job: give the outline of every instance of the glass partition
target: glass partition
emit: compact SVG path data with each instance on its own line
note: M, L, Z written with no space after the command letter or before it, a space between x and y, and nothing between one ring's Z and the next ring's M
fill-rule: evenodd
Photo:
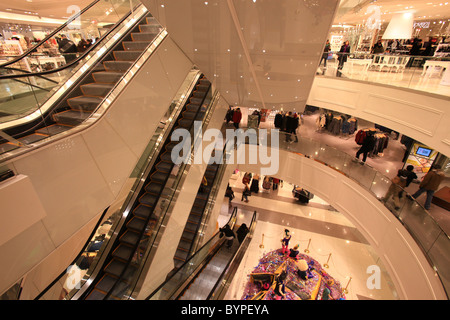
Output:
M450 96L450 57L446 56L412 56L386 53L382 54L354 53L348 53L330 52L325 64L322 60L317 71L317 75L321 76L343 78L381 84L410 89L446 96Z
M448 296L450 288L450 238L422 205L411 198L407 191L397 185L393 185L391 179L385 176L370 166L345 153L325 144L308 138L299 137L299 143L290 143L286 141L286 133L281 132L279 146L280 149L304 155L312 159L330 167L340 172L357 183L370 192L396 217L409 232L422 250L439 277ZM385 196L391 187L398 191L402 191L402 195L397 203L385 200Z

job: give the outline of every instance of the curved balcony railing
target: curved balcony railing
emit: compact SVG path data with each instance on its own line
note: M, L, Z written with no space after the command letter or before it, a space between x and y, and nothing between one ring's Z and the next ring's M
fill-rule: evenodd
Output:
M423 252L428 261L437 274L448 297L450 292L450 242L450 238L425 208L410 196L408 192L402 188L396 185L397 189L403 191L404 195L400 198L400 202L394 205L391 201L384 201L385 196L393 183L390 178L381 173L369 165L362 162L340 150L309 138L299 137L298 143L291 143L286 141L286 134L281 131L279 142L279 149L288 151L299 154L319 162L337 171L356 182L362 187L367 190L387 208L400 222L411 235ZM266 142L260 140L260 143L266 143L270 146L270 132Z
M450 53L442 52L436 52L434 56L416 56L404 55L396 53L371 54L367 53L348 53L330 52L326 61L326 65L322 58L316 75L329 77L344 78L366 82L375 83L416 90L443 96L450 96Z

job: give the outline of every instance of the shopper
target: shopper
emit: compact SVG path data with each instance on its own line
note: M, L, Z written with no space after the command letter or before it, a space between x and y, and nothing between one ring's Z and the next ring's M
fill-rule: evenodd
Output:
M242 114L240 108L237 108L233 113L233 119L232 117L233 123L236 129L239 129L239 126L242 118Z
M381 54L385 52L383 51L385 51L381 40L378 40L377 43L374 44L371 50L371 53L374 54Z
M369 131L362 144L361 148L357 151L356 156L356 157L359 161L359 157L362 153L363 155L363 163L365 163L369 152L373 151L375 144L376 141L374 135L373 137L373 132L371 132Z
M221 228L219 229L221 234L221 238L223 235L227 241L226 240L226 245L227 249L230 249L232 246L234 238L236 237L234 233L231 229L229 225L228 224Z
M240 244L242 243L246 236L249 231L249 230L246 224L244 222L238 229L236 232L237 234L237 238Z
M349 42L347 39L341 47L339 52L337 53L339 62L336 76L339 77L343 76L341 71L343 68L344 64L347 60L348 56L350 52L350 47Z
M251 196L251 191L249 187L248 183L246 183L243 191L241 201L244 201L245 198L245 202L249 202L248 197L249 196Z
M284 236L281 240L282 246L282 252L283 254L287 254L289 253L289 249L288 249L291 238L292 237L289 230L287 229L284 230L285 234Z
M430 170L425 176L419 186L419 190L412 195L413 199L419 197L422 193L427 192L427 197L424 206L426 210L430 210L431 203L435 192L439 187L440 183L442 182L445 177L445 173L441 169L441 165L434 165Z
M227 124L230 122L233 122L233 117L234 111L231 106L230 106L227 112L225 119Z
M383 202L387 202L392 196L394 203L395 207L395 211L396 210L400 209L400 204L399 195L403 189L406 185L406 178L400 175L399 176L400 170L399 173L391 180L391 184L385 196L382 200Z
M283 122L283 115L279 112L278 112L275 117L274 121L274 125L275 127L276 128L281 130Z
M259 191L259 182L260 178L258 174L255 174L251 182L250 191L254 193L258 193Z
M225 196L229 198L229 203L231 206L231 202L235 197L234 192L230 186L228 184L226 191Z
M277 190L280 182L281 181L277 178L273 178L272 181L273 189L274 191Z
M300 124L298 115L295 113L294 113L292 122L291 133L295 139L295 142L298 143L298 141L297 130Z
M285 136L286 134L285 140L286 142L290 142L291 140L291 136L294 124L294 119L291 111L289 111L286 116L285 129Z
M327 67L327 65L328 55L331 50L331 46L329 40L327 40L325 45L323 53L320 61L319 66L319 68L323 60L324 62L324 69L322 73L323 74L324 74Z

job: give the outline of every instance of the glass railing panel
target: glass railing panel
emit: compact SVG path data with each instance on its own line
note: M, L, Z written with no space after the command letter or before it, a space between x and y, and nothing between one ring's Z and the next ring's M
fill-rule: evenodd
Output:
M448 267L449 261L450 240L448 236L442 229L433 217L402 188L399 186L393 186L391 179L363 162L349 155L344 152L319 142L315 142L308 138L299 137L299 143L290 143L285 141L285 134L280 134L279 149L301 154L341 172L373 194L375 198L380 200L405 227L418 244L432 265L437 271L447 293L450 292ZM392 194L386 202L384 200L390 190Z
M450 267L449 269L450 261L450 253L449 238L445 233L441 232L432 246L428 252L430 258L434 265L434 267L437 272L447 291L447 295L449 293L450 285Z
M450 96L450 90L448 86L450 85L450 57L432 56L412 56L387 53L383 54L351 53L341 54L333 51L331 60L328 59L326 69L322 63L319 67L318 74L329 77L344 78L361 81L417 90L446 96Z
M195 270L200 266L211 253L212 249L217 246L220 239L218 234L215 234L212 238L191 257L167 282L155 292L149 300L166 300L170 299L180 286L186 282L192 275Z
M428 251L436 240L442 230L437 223L428 213L421 205L414 201L408 199L399 214L399 218L416 240L422 246L425 251Z

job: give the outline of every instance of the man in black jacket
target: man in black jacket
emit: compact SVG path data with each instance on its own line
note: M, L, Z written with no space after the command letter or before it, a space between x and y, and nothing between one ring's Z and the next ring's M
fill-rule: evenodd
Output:
M363 160L362 160L365 164L367 157L368 153L372 151L374 149L375 143L376 141L374 135L373 137L373 133L369 132L366 138L365 138L361 147L356 154L356 157L359 161L359 157L362 152L363 156Z

